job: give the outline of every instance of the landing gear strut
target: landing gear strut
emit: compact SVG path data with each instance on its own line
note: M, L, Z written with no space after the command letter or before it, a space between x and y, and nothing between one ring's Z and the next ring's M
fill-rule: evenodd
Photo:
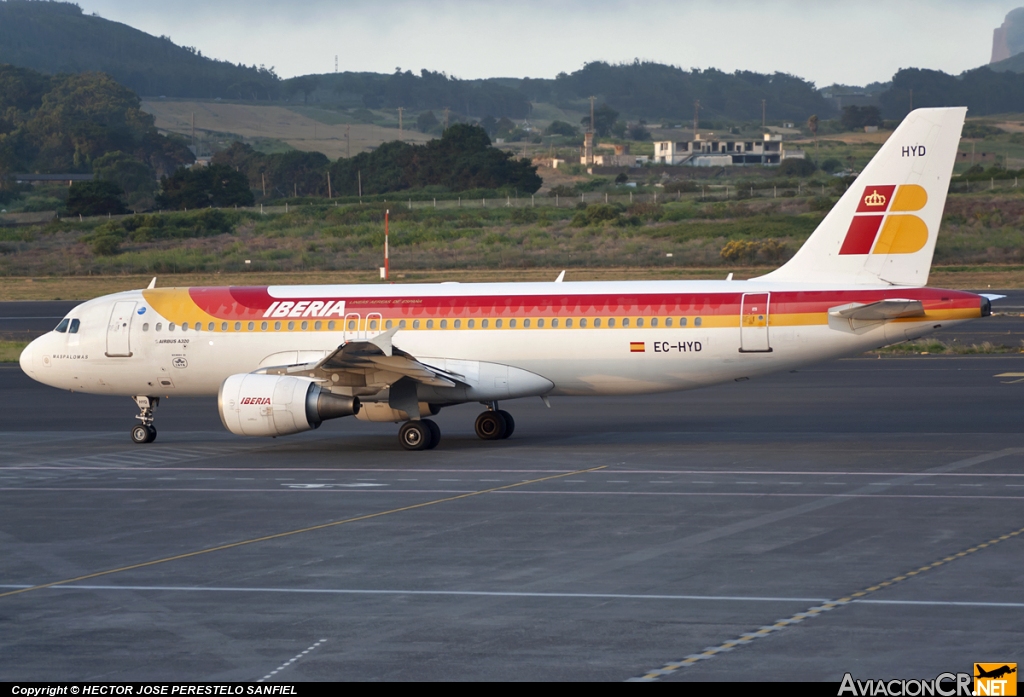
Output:
M138 444L149 443L153 442L156 438L157 432L153 424L155 416L154 412L159 403L159 397L135 396L134 399L140 410L140 414L135 417L142 423L133 427L131 431L131 435L132 441Z
M496 440L509 438L515 430L515 421L510 413L497 408L497 403L491 403L486 411L481 413L476 419L475 430L478 437L484 440Z
M439 443L441 438L440 430L435 422L429 419L421 419L419 420L405 422L400 429L399 434L400 443L404 449L413 451L434 449Z

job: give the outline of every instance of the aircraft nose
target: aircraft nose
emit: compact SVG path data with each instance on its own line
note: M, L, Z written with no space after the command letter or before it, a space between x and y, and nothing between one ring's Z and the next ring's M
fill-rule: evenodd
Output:
M35 378L37 368L36 361L38 338L28 344L21 353L19 361L21 369L29 376Z

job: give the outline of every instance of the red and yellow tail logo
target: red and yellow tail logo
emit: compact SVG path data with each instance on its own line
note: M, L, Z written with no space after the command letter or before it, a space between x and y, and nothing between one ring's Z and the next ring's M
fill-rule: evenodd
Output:
M917 185L903 185L899 187L888 185L866 187L841 248L839 255L893 254L909 254L921 250L927 242L929 231L923 220L917 216L908 214L923 209L928 199L925 189Z

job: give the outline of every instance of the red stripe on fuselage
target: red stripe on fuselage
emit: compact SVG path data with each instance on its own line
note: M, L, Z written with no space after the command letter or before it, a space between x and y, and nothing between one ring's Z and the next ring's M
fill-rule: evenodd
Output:
M349 297L344 296L289 298L291 302L345 300L345 312L361 314L379 313L386 318L410 317L481 316L525 317L548 316L633 315L637 316L682 315L718 316L739 315L742 292L684 293L564 295L454 296L417 296L385 298ZM906 288L887 290L801 291L771 291L770 313L775 314L826 312L830 308L849 303L871 303L890 298L921 300L926 309L965 309L979 307L978 295L959 291L925 288ZM204 312L221 319L261 319L267 309L279 299L271 297L266 287L232 287L228 288L190 288L190 297Z

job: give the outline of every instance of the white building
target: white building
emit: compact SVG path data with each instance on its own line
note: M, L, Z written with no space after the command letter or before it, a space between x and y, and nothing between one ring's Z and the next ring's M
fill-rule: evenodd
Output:
M761 140L723 140L712 136L705 138L698 134L694 140L681 142L667 141L658 141L654 143L654 156L652 160L655 164L680 165L700 167L758 165L777 165L788 157L803 157L802 151L791 151L789 155L784 149L781 136L774 134L765 134Z

